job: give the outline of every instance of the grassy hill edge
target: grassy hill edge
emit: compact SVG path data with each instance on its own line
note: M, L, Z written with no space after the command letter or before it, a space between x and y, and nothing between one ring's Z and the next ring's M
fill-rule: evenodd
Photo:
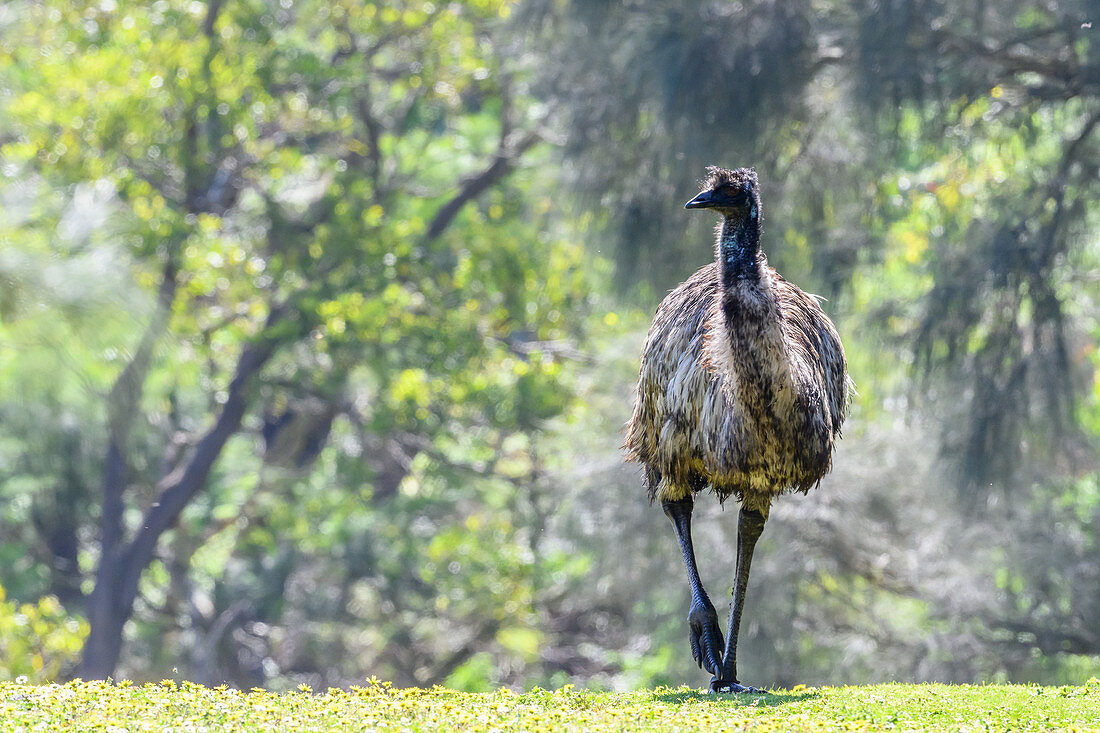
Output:
M464 693L443 689L399 689L373 679L361 687L315 693L307 689L289 693L238 690L167 681L155 684L81 682L36 686L0 682L0 731L59 730L315 731L330 730L608 730L815 729L838 730L1100 730L1100 681L1094 678L1079 686L896 684L850 687L797 688L750 695L712 695L686 687L615 693L564 688L554 691L537 689L521 694L505 689L489 693Z

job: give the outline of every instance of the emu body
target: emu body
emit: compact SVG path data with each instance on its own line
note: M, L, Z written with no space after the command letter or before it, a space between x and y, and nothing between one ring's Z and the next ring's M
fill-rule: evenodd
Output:
M658 307L643 352L634 414L627 428L627 457L642 464L650 501L659 500L676 528L691 584L690 638L694 659L714 675L712 690L750 691L736 680L736 640L754 545L763 528L774 496L790 491L805 492L819 483L831 468L833 449L847 410L850 387L843 348L835 328L816 301L770 268L759 246L760 202L755 170L710 168L703 192L687 203L686 208L714 208L721 216L715 247L715 259L670 293ZM689 531L694 494L710 487L722 501L732 495L741 502L736 570L727 640L724 645L714 609L699 580Z

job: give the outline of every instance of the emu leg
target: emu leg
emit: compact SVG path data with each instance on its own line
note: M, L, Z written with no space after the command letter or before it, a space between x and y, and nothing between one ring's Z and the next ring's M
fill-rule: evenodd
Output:
M703 587L699 576L693 549L690 530L693 501L690 495L684 499L676 501L662 501L662 508L673 524L687 569L691 588L692 602L688 617L689 627L689 638L693 657L698 665L714 675L718 675L721 667L721 650L724 644L715 609Z
M755 688L741 685L737 680L736 651L739 630L746 590L754 548L763 530L766 519L759 511L741 509L739 514L736 575L732 593L732 599L728 627L728 637L723 655L722 671L711 682L711 692L760 692Z

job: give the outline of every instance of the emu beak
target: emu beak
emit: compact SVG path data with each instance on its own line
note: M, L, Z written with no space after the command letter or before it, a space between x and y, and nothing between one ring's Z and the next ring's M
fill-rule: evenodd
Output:
M712 197L712 191L708 189L701 192L695 197L685 204L685 209L710 208L714 206L714 201Z

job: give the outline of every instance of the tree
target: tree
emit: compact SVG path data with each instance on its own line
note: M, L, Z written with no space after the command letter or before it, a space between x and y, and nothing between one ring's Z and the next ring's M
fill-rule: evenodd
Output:
M538 237L538 221L506 181L541 139L521 82L489 37L509 7L497 1L412 8L388 4L223 2L137 6L25 4L3 48L5 74L17 91L4 110L11 129L0 152L6 162L54 191L81 184L109 189L112 228L125 244L135 277L156 293L150 315L102 397L103 437L94 587L86 602L90 629L79 674L96 678L112 675L146 570L167 557L163 538L202 496L228 447L262 433L267 465L308 469L340 415L358 427L376 501L394 491L418 454L446 462L457 431L478 428L491 442L532 431L568 402L557 359L541 345L569 335L561 317L582 303L578 261L563 244ZM560 284L533 297L524 291L525 281L546 265ZM48 230L57 220L46 213L22 226L27 238ZM503 383L520 391L501 401ZM307 415L310 399L323 406Z

